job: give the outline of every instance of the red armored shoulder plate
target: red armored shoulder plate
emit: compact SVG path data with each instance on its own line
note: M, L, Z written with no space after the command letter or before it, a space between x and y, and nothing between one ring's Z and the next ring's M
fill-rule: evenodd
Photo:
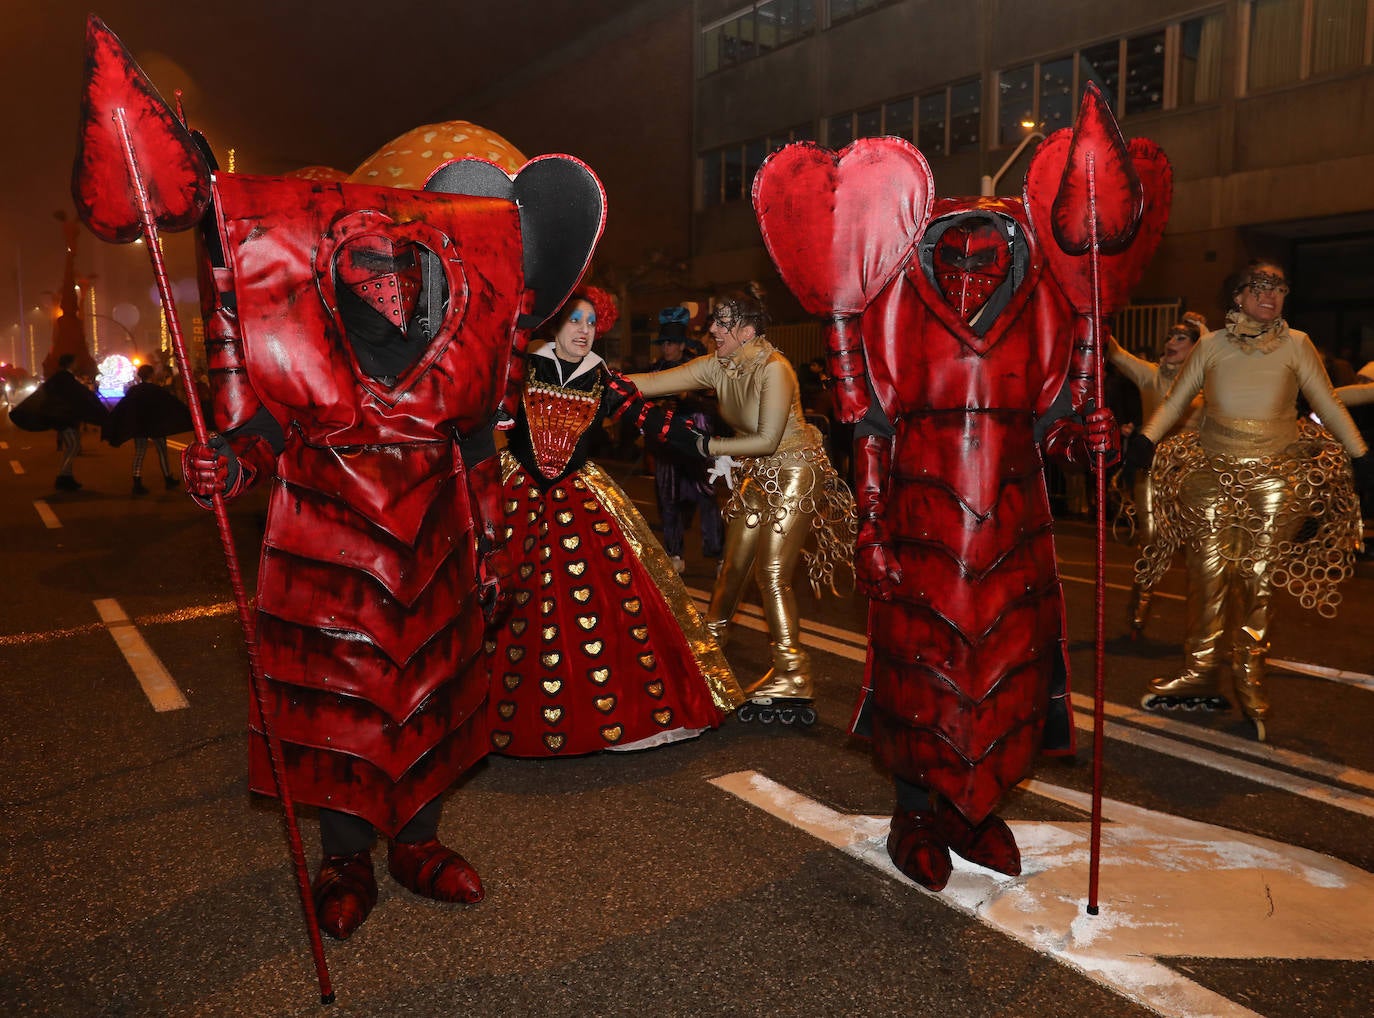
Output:
M808 312L826 317L858 315L897 274L923 231L933 201L933 178L923 155L910 143L896 137L862 138L838 153L807 142L792 143L767 157L754 179L752 198L764 242L785 283Z
M933 181L929 167L919 150L899 137L863 138L837 153L806 141L788 145L768 157L755 176L752 196L763 239L782 279L808 312L824 317L828 368L839 420L852 423L863 417L869 406L863 366L863 341L856 319L900 272L925 226L933 198Z

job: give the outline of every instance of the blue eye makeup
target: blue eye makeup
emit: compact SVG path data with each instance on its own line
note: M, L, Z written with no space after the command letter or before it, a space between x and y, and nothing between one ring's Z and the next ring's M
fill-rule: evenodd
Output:
M572 312L569 316L568 321L573 324L581 324L585 321L589 325L594 326L596 323L596 314L592 311L583 312L580 308Z

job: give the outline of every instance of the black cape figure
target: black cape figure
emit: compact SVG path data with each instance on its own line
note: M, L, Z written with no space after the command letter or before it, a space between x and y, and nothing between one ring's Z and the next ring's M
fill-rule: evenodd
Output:
M103 425L109 413L95 394L78 380L69 370L63 369L48 378L26 399L11 410L10 419L20 429L33 432L74 428L83 423Z
M140 381L129 388L125 395L111 411L102 430L102 437L108 444L117 447L132 439L143 438L160 438L191 431L192 425L189 409L167 389L150 381Z

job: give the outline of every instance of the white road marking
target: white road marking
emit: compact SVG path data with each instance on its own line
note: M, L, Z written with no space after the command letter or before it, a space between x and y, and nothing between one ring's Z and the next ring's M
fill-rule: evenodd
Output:
M1316 802L1368 817L1374 818L1374 797L1302 777L1288 772L1243 760L1159 735L1111 722L1104 722L1104 732L1107 737L1285 791ZM1093 723L1091 712L1076 711L1074 721L1079 730L1092 731ZM1109 714L1122 710L1116 705L1107 705ZM1372 777L1364 772L1355 771L1367 780Z
M1273 762L1292 769L1311 773L1326 779L1365 789L1374 794L1374 774L1293 751L1178 720L1167 713L1157 713L1107 702L1104 706L1104 713L1138 727L1149 728L1196 742L1206 742L1230 752ZM1082 697L1078 710L1091 714L1091 697Z
M803 636L803 643L860 663L866 659L867 637L850 629L833 626L803 618L801 622L803 633L819 633L843 642ZM1336 669L1321 665L1270 658L1269 663L1273 668L1316 677L1374 691L1374 675ZM750 603L742 605L735 621L754 631L768 632L761 609ZM688 586L688 591L702 608L709 604L710 592ZM1155 596L1183 600L1182 596L1155 591Z
M160 660L115 599L96 599L93 604L138 680L155 711L162 712L185 708L190 705Z
M63 525L53 510L45 500L36 500L33 504L35 509L47 529L60 529Z
M1369 690L1374 692L1374 676L1309 663L1270 658L1268 662L1270 667L1321 678L1326 680L1350 685Z
M12 460L9 462L13 472L17 475L25 475L25 470L20 460Z
M1096 582L1093 578L1076 576L1060 573L1060 581L1068 581L1092 585ZM1185 595L1181 595L1155 590L1152 595L1156 598L1181 601L1186 600ZM1108 589L1124 591L1132 591L1132 586L1111 583L1107 583L1103 585Z
M1022 876L1012 879L954 857L954 872L945 890L933 897L1159 1014L1184 1018L1249 1018L1256 1013L1154 960L1169 957L1331 959L1365 961L1374 958L1374 875L1321 854L1228 829L1169 816L1107 799L1103 812L1111 821L1102 830L1100 915L1086 916L1089 823L1078 821L1011 821L1022 856ZM748 770L716 778L711 783L928 896L894 868L884 848L889 818L840 813ZM1026 790L1087 812L1089 796L1040 782L1026 782Z
M1329 782L1337 782L1374 792L1374 774L1291 751L1285 750L1111 702L1104 705L1104 712L1131 725L1108 723L1104 731L1111 738L1273 787L1328 805L1374 818L1374 797ZM865 662L864 638L854 631L802 619L802 644L856 662ZM766 634L768 628L760 609L751 604L742 606L735 621L746 628ZM1091 731L1091 695L1079 690L1076 726ZM1291 770L1237 760L1226 753L1255 757ZM703 606L708 598L706 592L690 587L688 591ZM1208 743L1227 752L1216 752L1197 744ZM817 636L820 631L841 639ZM1157 735L1139 729L1149 728L1162 733Z

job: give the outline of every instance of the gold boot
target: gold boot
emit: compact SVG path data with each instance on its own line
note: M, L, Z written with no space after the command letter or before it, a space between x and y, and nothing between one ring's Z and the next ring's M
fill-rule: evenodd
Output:
M1255 726L1258 740L1262 742L1266 740L1265 720L1270 712L1270 704L1264 686L1267 652L1267 645L1255 645L1245 649L1237 649L1234 655L1233 680L1237 701L1242 712Z
M773 646L773 668L747 691L747 700L736 712L737 719L746 722L756 720L766 724L776 721L786 724L799 723L808 727L816 722L816 714L813 704L813 687L809 669L809 656L799 648Z
M724 649L728 641L730 626L730 622L727 618L726 620L709 620L705 621L705 627L711 635L720 649Z
M1143 586L1137 581L1132 587L1129 617L1130 634L1132 639L1138 639L1142 636L1149 617L1149 610L1152 599L1152 588Z
M1147 692L1140 702L1145 709L1227 710L1230 706L1229 701L1220 693L1215 672L1201 673L1193 669L1185 668L1171 677L1157 677L1149 681Z

